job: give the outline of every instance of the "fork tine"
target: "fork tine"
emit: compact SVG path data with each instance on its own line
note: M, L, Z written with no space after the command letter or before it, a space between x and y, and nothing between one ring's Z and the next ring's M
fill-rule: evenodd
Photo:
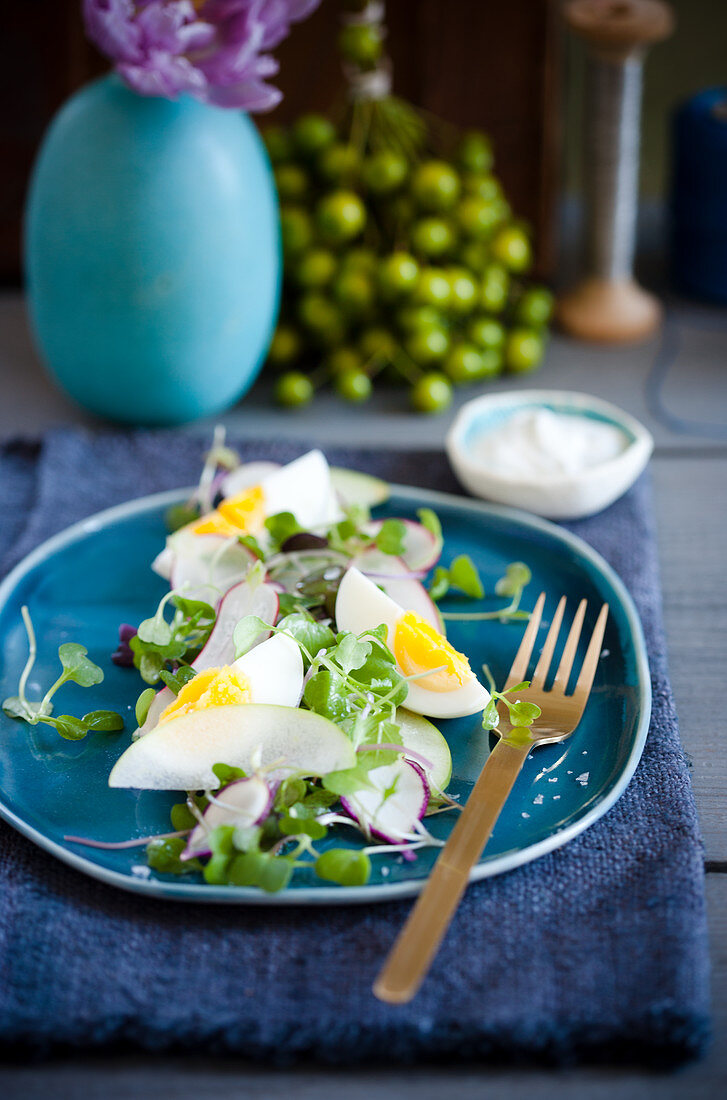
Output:
M601 650L610 605L604 603L600 612L593 631L575 689L574 694L574 699L584 707L592 686Z
M541 620L545 599L545 591L539 595L517 653L510 670L504 690L524 680Z
M582 599L579 605L570 630L553 685L553 690L565 691L573 664L581 632L587 604L586 599Z
M566 603L566 599L564 595L559 602L556 610L538 662L531 681L533 687L542 687L549 668L553 653L560 629Z

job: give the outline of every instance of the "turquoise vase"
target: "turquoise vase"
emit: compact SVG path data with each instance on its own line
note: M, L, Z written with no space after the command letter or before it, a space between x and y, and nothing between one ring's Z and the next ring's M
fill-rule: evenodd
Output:
M63 107L47 133L32 178L26 217L26 273L30 317L37 345L51 375L77 403L100 416L138 425L174 425L222 410L246 392L262 365L277 317L282 270L277 199L266 151L250 119L241 112L206 106L186 96L175 101L136 95L113 75L86 86Z

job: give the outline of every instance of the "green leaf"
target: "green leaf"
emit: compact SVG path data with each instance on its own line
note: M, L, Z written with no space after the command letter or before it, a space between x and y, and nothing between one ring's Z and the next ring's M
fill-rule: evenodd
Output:
M252 553L259 561L264 561L265 557L265 553L256 538L251 535L238 535L238 542Z
M484 598L485 591L476 567L469 555L459 555L452 562L449 569L449 584L457 588L472 598Z
M64 739L76 741L85 738L88 732L88 728L81 719L68 715L61 715L50 720L59 734Z
M26 703L18 696L12 696L5 699L2 704L2 709L7 717L19 719L28 720L35 716L31 708L34 704ZM39 704L34 705L39 707Z
M89 687L102 682L104 678L103 670L87 657L87 650L84 646L77 643L63 643L58 650L58 654L65 673L65 679L73 681L83 687Z
M277 630L288 633L314 657L321 650L327 649L335 643L335 636L329 626L315 620L304 611L296 611L278 621Z
M291 512L280 512L265 519L265 526L271 537L272 542L278 547L284 543L291 536L304 530Z
M337 674L326 669L322 669L309 678L304 689L304 700L309 709L334 722L339 722L349 717L350 711L348 700L349 692L344 678Z
M536 704L525 701L518 701L510 706L509 713L511 723L516 726L530 726L541 715L541 708Z
M230 825L221 825L214 829L210 832L207 839L213 855L232 855L234 851L234 826Z
M328 829L314 818L306 815L298 817L293 814L295 807L292 807L290 813L284 816L279 823L281 831L288 836L294 836L303 834L308 836L314 840L322 839L327 833Z
M159 677L170 690L177 696L181 690L196 674L195 670L189 665L181 665L174 673L169 672L165 669L160 670Z
M152 684L158 683L160 676L160 672L164 665L164 661L162 657L159 653L152 651L147 652L145 651L140 653L139 658L138 667L142 680L147 683ZM131 639L130 644L133 651L134 648L133 643L135 639ZM135 664L137 663L135 654Z
M513 562L507 566L505 576L499 579L495 586L495 591L498 596L508 596L512 597L520 593L530 581L532 575L528 566L521 562Z
M186 846L186 839L179 837L153 839L146 847L147 860L150 867L160 873L173 874L182 874L201 870L201 863L196 859L182 861L180 857Z
M170 811L170 820L173 829L177 831L189 830L195 828L198 823L197 819L190 809L186 802L181 802L173 804Z
M233 832L233 844L236 850L243 852L252 851L258 851L260 846L260 841L263 831L259 825L244 826L236 825Z
M228 882L233 885L246 886L257 886L268 893L277 893L289 883L294 867L294 862L290 857L272 856L259 852L249 852L235 856L228 868Z
M429 531L434 535L438 542L442 542L442 530L441 523L436 513L431 508L422 508L417 511L418 518L423 527Z
M122 716L116 712L109 710L96 710L85 714L81 720L86 726L88 730L99 732L115 732L124 729L124 722Z
M148 687L142 691L137 700L135 707L135 715L138 727L142 727L147 719L150 707L155 697L156 693L155 688Z
M235 658L237 659L248 651L261 632L268 632L271 626L258 616L249 615L240 620L234 630L233 635L233 640L235 647Z
M361 850L352 849L334 848L325 852L316 860L315 867L316 874L324 880L331 881L343 886L357 886L364 885L369 881L371 870L371 863L367 854Z
M246 778L246 774L241 768L223 763L215 763L212 767L212 772L220 781L220 788L236 780Z
M306 797L308 785L305 780L300 779L296 777L290 777L282 781L275 795L274 809L280 812L285 811L295 804L300 802Z
M352 633L341 634L335 649L329 655L343 670L347 674L353 670L358 669L365 663L372 651L372 646L371 642L359 639Z
M404 540L406 533L406 526L403 521L393 518L384 520L380 529L373 540L377 549L386 554L397 556L402 554L404 547Z
M218 853L212 855L203 868L203 876L207 884L212 885L225 885L229 882L228 869L232 861L231 855L226 853Z
M497 702L495 698L491 698L484 710L482 718L482 725L484 729L496 729L499 723L499 714L497 708Z
M348 769L330 772L322 778L324 788L341 797L354 794L364 788L368 788L372 786L368 776L368 769L363 763L359 763L355 766Z
M163 606L160 607L155 616L143 620L139 625L136 636L142 642L161 647L167 646L172 641L173 635L171 626L163 616Z
M435 569L429 589L429 593L433 601L438 601L446 595L449 589L449 572L445 567L439 566Z
M209 604L203 601L190 599L176 593L172 597L171 602L187 619L206 620L213 624L216 619L216 613L213 607Z

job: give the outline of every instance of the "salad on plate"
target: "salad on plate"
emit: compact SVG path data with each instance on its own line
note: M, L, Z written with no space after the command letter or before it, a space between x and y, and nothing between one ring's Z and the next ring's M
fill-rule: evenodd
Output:
M426 826L431 814L456 813L460 804L446 793L451 775L451 750L435 721L481 713L484 729L493 729L504 706L513 724L530 725L538 708L517 699L518 688L499 694L484 667L485 683L446 638L445 617L517 621L529 617L518 605L531 574L523 563L513 562L494 588L498 606L483 606L484 588L473 561L464 554L443 566L444 538L434 511L422 507L415 518L375 518L372 512L389 497L385 482L356 471L332 468L317 449L282 467L265 461L242 464L218 431L194 493L166 514L170 533L151 566L170 586L155 610L139 624L121 624L114 661L138 672L144 685L135 705L137 728L109 774L110 787L181 793L171 812L170 830L159 836L102 841L89 837L66 837L66 841L99 848L145 846L150 869L161 874L194 875L209 884L257 887L271 893L284 888L299 867L312 868L321 879L347 886L366 884L374 857L415 860L418 848L441 845ZM37 650L32 623L24 607L30 654L15 696L4 701L4 713L32 724L45 723L70 740L123 728L123 719L115 711L97 710L80 717L54 714L52 698L65 681L91 687L104 679L82 645L69 641L60 646L61 675L39 700L29 699L26 688ZM478 602L478 607L443 616L437 602L451 591Z

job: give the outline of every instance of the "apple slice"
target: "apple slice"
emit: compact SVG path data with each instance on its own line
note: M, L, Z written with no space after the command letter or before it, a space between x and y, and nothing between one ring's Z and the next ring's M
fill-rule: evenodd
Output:
M248 704L211 707L170 719L130 745L116 763L109 777L109 786L138 789L171 790L216 789L220 784L211 767L217 763L224 763L250 773L257 767L276 766L267 776L281 779L289 775L317 776L355 766L356 756L352 743L336 725L315 713L295 708L261 704Z
M354 505L360 505L371 508L386 502L390 496L390 486L380 478L356 470L337 467L330 467L331 479L335 492L344 507L350 507Z
M439 730L428 720L403 708L398 708L395 720L399 726L403 745L407 749L417 753L416 761L424 771L427 781L435 794L446 789L451 777L452 763L450 748L446 740Z

